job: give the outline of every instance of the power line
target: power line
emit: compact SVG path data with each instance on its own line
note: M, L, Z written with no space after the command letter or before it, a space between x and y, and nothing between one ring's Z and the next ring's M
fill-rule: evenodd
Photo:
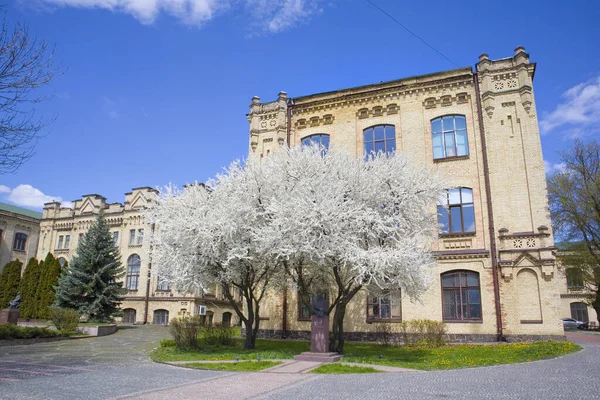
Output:
M436 52L449 62L458 68L459 66L440 51L435 48L415 33L405 26L399 21L383 9L374 3L370 0L365 0L370 4L388 17L400 26L409 33L418 39L428 47Z

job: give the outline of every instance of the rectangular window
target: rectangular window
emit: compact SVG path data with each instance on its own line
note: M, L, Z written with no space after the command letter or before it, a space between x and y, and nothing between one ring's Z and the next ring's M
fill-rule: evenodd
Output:
M169 281L165 279L159 277L158 279L157 286L157 291L170 291L171 289L171 285Z
M69 249L70 241L70 235L66 235L65 238L64 247L65 249Z
M135 229L131 229L130 232L129 245L131 246L135 244Z
M119 233L120 232L117 231L113 232L113 245L114 247L118 247L119 245Z
M401 294L399 290L383 293L377 297L371 294L367 296L367 322L372 321L401 321L402 317L401 310Z
M58 249L62 249L63 243L63 237L61 234L58 239L58 243L56 248Z
M479 277L477 273L469 271L459 271L455 272L450 272L446 273L441 276L442 290L442 304L443 320L448 321L453 321L474 320L478 321L482 319L481 300Z
M13 245L13 250L20 251L25 251L26 244L27 240L27 235L24 233L16 233Z
M143 243L144 234L144 230L143 229L139 229L138 231L137 242L138 245L142 245Z
M567 284L567 289L582 289L584 286L582 270L575 268L569 268L566 270Z
M84 235L83 233L79 233L78 242L79 244L83 239Z

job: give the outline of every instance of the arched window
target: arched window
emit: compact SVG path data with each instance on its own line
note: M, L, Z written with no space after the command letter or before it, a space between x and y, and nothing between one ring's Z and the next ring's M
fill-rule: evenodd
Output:
M66 259L62 257L61 256L58 260L62 268L63 267L64 267L66 263Z
M232 313L228 312L224 312L222 315L222 325L225 327L230 327L231 325L231 323Z
M123 310L123 318L122 322L124 323L128 323L133 324L136 322L136 310L134 309L128 308Z
M448 189L442 205L438 205L438 221L441 233L468 233L475 232L475 220L473 196L472 189L463 187L458 188Z
M471 271L451 271L441 275L443 319L445 321L480 321L482 317L480 287L479 274Z
M570 304L571 313L571 317L579 321L585 322L589 322L588 308L586 304L582 302L575 302Z
M157 325L167 325L169 320L169 314L168 310L161 309L159 310L155 310L154 313L153 323Z
M128 259L127 265L126 288L129 290L137 290L140 273L141 260L138 254L132 254Z
M27 234L23 233L16 233L14 240L13 246L13 250L20 251L25 251L26 244L27 240Z
M433 159L439 159L453 157L466 156L469 154L466 124L466 120L465 116L459 115L451 115L438 118L431 121L433 152Z
M301 142L302 146L308 146L314 144L321 146L325 149L329 149L330 136L326 134L316 134L302 138Z
M393 125L378 125L366 129L363 131L364 137L364 150L366 158L375 153L383 152L387 154L393 153L396 149L395 126Z

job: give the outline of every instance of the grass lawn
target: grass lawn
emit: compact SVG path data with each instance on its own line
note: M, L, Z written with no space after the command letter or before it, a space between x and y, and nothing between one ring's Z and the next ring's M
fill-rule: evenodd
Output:
M281 362L267 361L243 361L236 364L230 363L197 363L185 364L186 367L190 367L200 369L211 370L228 371L249 372L253 372L258 371L276 366L281 364Z
M375 373L382 372L370 367L366 367L345 365L336 363L332 363L328 364L324 364L317 368L310 371L311 373L328 374L339 374L362 373Z
M526 362L555 357L577 351L580 347L570 342L547 342L502 344L490 345L450 345L438 348L384 347L371 343L346 343L343 361L357 363L382 365L423 370L434 370ZM265 340L258 339L254 350L243 350L243 340L238 340L237 346L206 346L201 350L183 351L171 346L161 346L152 354L152 358L158 361L233 360L237 356L242 360L255 360L259 354L262 360L291 359L295 355L310 350L310 342L285 340Z

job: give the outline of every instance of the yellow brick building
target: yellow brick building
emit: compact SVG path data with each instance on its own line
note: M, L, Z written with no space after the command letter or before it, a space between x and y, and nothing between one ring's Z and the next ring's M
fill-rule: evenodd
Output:
M134 323L168 324L172 318L193 315L204 315L207 323L237 324L239 319L225 298L220 287L215 287L207 293L200 290L195 293L178 293L166 282L153 275L149 240L145 240L154 228L145 222L142 210L156 198L157 191L148 187L139 187L125 194L125 203L106 203L106 198L97 194L84 195L81 199L73 201L73 208L63 208L59 202L45 204L40 225L40 237L37 252L38 258L43 259L51 251L61 262L70 261L76 251L79 241L97 217L98 213L103 212L112 234L115 246L119 248L122 264L127 271L123 282L129 293L123 298L122 307L124 314L121 322Z
M398 293L376 298L363 290L349 303L345 325L349 339L375 339L383 323L397 330L397 321L426 318L447 322L450 340L493 341L501 337L526 338L561 338L564 334L561 319L564 315L559 292L566 282L557 272L554 245L547 203L547 193L537 114L532 83L536 67L523 47L517 47L512 57L494 60L482 53L474 69L469 67L364 86L292 98L282 91L275 101L263 103L254 96L247 116L250 124L250 153L263 158L283 145L294 146L313 141L343 149L360 156L371 151L399 151L409 153L417 164L438 168L447 183L448 197L438 208L442 227L433 249L438 264L433 283L420 302L412 302ZM309 335L310 325L307 312L297 301L297 290L290 285L286 290L268 298L263 308L262 335L281 337L305 337Z

